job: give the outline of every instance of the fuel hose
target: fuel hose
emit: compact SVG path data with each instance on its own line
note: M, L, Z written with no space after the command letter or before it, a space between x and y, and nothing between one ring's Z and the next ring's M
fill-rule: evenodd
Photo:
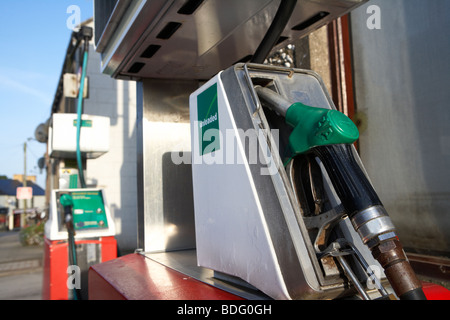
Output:
M87 69L88 57L88 51L89 45L87 40L85 40L85 44L83 58L83 62L81 79L78 99L77 114L77 133L76 140L77 138L76 148L76 152L78 168L79 172L80 182L82 188L86 188L86 184L83 169L82 155L81 153L80 142L82 122L83 104L84 91L86 74Z
M83 27L78 34L77 44L80 44L80 39L84 39L82 70L80 82L80 87L78 95L77 114L76 154L76 156L79 173L80 184L82 188L86 188L86 185L83 168L83 162L80 144L82 121L84 92L89 52L89 42L92 37L92 28ZM75 238L75 230L73 222L73 203L71 197L68 195L63 195L60 200L65 212L66 225L68 233L68 244L69 260L72 265L78 265ZM81 295L80 290L75 288L73 292L74 294L74 299L81 300Z
M272 49L277 43L289 20L296 5L297 1L295 0L282 0L280 4L277 12L265 36L259 46L255 52L251 61L253 63L258 63L262 64Z

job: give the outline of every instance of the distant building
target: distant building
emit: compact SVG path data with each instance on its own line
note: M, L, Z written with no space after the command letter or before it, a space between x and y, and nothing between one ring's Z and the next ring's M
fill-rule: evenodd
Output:
M45 208L45 190L33 182L27 179L27 187L31 187L33 191L33 198L29 200L17 200L16 196L17 188L23 186L23 182L13 179L0 180L0 230L11 230L21 228L27 225L30 219L38 218L40 214ZM26 202L26 210L24 210L25 206Z
M87 159L85 165L85 176L87 187L92 188L100 188L105 191L107 203L115 223L117 234L116 236L121 252L131 252L135 250L137 245L137 223L136 132L136 82L130 81L116 80L100 72L100 56L95 50L93 39L90 46L87 70L88 86L88 95L84 101L83 114L95 116L109 117L111 125L109 133L110 141L110 147L107 153L96 159ZM58 86L51 109L51 114L71 114L77 113L77 105L78 99L67 94L68 85L64 80L64 76L70 74L78 74L83 62L82 48L76 48L70 41ZM78 172L76 160L55 157L51 158L47 156L47 205L50 205L50 195L52 190L68 188L69 184L66 178L68 172ZM93 21L90 19L81 25L93 27Z

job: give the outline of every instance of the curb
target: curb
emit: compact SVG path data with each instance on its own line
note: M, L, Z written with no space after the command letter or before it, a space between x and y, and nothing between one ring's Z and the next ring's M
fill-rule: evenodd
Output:
M41 260L37 259L33 259L31 260L15 261L3 263L0 263L0 277L12 275L15 275L35 272L42 271L42 267Z

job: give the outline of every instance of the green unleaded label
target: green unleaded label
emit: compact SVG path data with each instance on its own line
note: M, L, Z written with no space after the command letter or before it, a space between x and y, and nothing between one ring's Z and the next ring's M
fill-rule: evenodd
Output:
M81 123L81 127L92 127L92 120L82 120ZM73 120L73 124L76 128L77 124L77 120L75 120L77 119Z
M218 104L217 93L217 83L216 83L198 95L197 106L198 104L198 112L200 152L201 156L220 149L219 124Z

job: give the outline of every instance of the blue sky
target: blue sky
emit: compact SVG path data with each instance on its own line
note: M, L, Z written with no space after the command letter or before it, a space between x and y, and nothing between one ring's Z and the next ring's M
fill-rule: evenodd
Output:
M5 175L12 179L13 174L23 174L24 168L24 154L23 147L28 138L34 138L34 132L38 125L46 121L50 116L51 105L55 94L71 32L67 25L67 21L73 19L73 12L67 13L69 7L73 5L80 7L81 21L91 18L93 14L93 0L17 0L13 1L0 1L0 151L0 175ZM44 155L46 148L45 144L32 140L27 142L27 175L37 175L39 185L45 188L45 171L41 174L37 166L38 159Z

